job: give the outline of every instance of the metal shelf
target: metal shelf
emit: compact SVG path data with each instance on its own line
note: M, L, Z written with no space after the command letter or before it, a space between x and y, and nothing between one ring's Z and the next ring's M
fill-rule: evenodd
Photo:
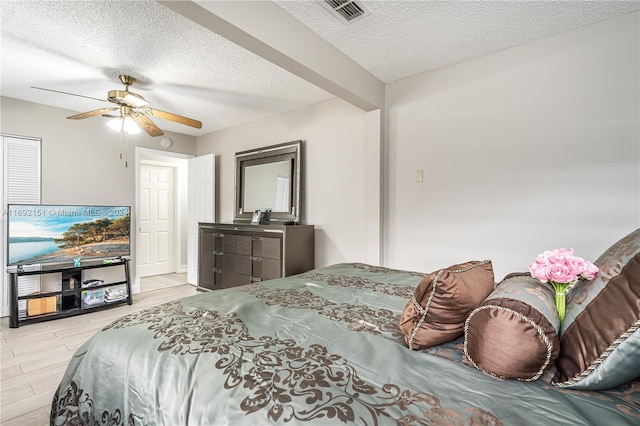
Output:
M72 316L110 308L125 303L131 305L133 302L132 297L129 264L129 259L121 258L110 262L89 262L81 266L63 267L59 266L27 271L17 268L9 269L11 298L10 303L10 328L16 328L23 324L45 321ZM68 289L62 288L58 291L49 291L33 294L18 296L18 285L19 277L63 273L68 275L76 272L82 274L82 271L100 268L116 267L123 266L124 270L125 280L112 282L83 288L79 282L74 288ZM61 299L56 299L56 311L29 316L26 309L19 313L18 307L19 301L40 299L48 297L73 297L77 297L77 306L70 308L62 309L63 305ZM97 290L118 286L126 286L127 297L121 299L109 301L105 300L93 306L82 306L82 292Z

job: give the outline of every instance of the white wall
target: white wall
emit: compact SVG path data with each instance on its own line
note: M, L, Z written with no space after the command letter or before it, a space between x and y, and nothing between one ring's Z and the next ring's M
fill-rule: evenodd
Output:
M165 132L174 144L168 149L161 147L159 143L161 138L153 138L143 133L129 136L126 146L121 143L119 133L110 130L106 125L106 118L96 117L83 120L67 120L66 117L78 112L46 106L5 97L0 97L1 113L0 132L11 135L42 138L42 203L57 204L81 204L126 205L135 206L135 156L134 151L136 146L165 151L194 155L196 150L196 137L170 132ZM128 166L120 158L120 152L126 155ZM136 213L134 208L131 213L134 220ZM132 268L132 280L135 275L135 268ZM135 261L135 252L131 256Z
M388 84L382 125L386 130L383 265L426 272L470 259L493 259L497 279L512 271L521 271L544 249L564 246L575 247L577 254L592 260L612 243L640 225L639 16L638 12L446 68ZM367 231L364 218L371 215L371 185L366 186L367 173L371 176L371 159L367 160L367 113L336 99L210 134L196 138L173 133L171 151L192 154L217 153L217 222L233 221L235 152L300 139L305 141L303 222L316 225L316 266L367 259ZM102 118L77 121L66 120L67 111L2 97L2 133L43 138L43 202L74 203L134 204L133 166L126 168L119 159L119 139L103 129ZM131 145L160 149L158 141L141 134ZM415 169L424 169L425 183L413 183ZM102 191L106 181L116 191ZM133 162L133 146L129 149L129 161Z
M472 259L493 259L496 280L513 271L523 271L540 251L557 247L573 247L578 255L593 260L613 242L640 226L639 37L639 14L635 13L387 85L388 138L386 179L385 265L425 272ZM414 183L414 170L424 168L424 183Z
M235 153L254 148L303 139L303 188L302 223L315 225L315 266L319 267L339 262L364 261L366 255L365 218L366 113L339 99L335 99L265 119L198 137L198 155L216 153L217 218L218 222L232 222L234 209Z

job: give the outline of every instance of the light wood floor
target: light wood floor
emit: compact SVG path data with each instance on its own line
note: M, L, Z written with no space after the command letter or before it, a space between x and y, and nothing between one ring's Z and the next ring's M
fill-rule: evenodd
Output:
M141 278L140 281L141 292L151 291L163 288L172 287L178 285L187 283L187 272L183 273L176 273L163 275L159 275Z
M176 277L150 277L141 279L141 293L133 296L133 305L124 305L97 312L39 323L23 325L18 328L9 328L8 318L2 318L0 325L1 363L0 380L0 424L4 426L43 426L49 424L50 407L54 393L73 354L85 341L99 330L121 316L176 299L196 294L196 288L188 284L175 285L182 279L181 274ZM167 287L167 282L173 282L172 286Z

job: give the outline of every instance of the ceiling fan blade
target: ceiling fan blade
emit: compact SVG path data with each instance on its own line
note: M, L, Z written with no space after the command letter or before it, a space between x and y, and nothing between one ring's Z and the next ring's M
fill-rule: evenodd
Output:
M146 115L136 112L132 112L130 115L138 125L146 131L149 135L153 137L160 136L164 134Z
M202 123L200 121L189 118L175 114L151 108L145 108L145 112L156 117L175 122L181 124L189 126L200 129L202 127Z
M107 113L118 109L117 107L113 107L111 108L103 108L71 116L67 117L69 119L83 119L99 115L102 115Z
M74 96L86 98L99 101L105 102L109 102L108 100L82 95L66 92L50 89L32 86L30 88L58 93Z

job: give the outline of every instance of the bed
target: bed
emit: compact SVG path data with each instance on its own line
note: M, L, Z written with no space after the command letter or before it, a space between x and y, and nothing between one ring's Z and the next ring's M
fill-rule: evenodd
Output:
M550 364L541 377L533 381L502 379L481 371L465 357L464 336L442 344L418 350L410 350L399 327L400 318L424 273L397 270L358 263L346 263L315 269L303 274L184 298L123 317L101 330L78 350L69 365L52 403L51 424L255 425L274 424L451 425L530 425L551 424L592 425L640 425L640 383L637 379L607 390L596 391L559 388L551 383L556 367Z

